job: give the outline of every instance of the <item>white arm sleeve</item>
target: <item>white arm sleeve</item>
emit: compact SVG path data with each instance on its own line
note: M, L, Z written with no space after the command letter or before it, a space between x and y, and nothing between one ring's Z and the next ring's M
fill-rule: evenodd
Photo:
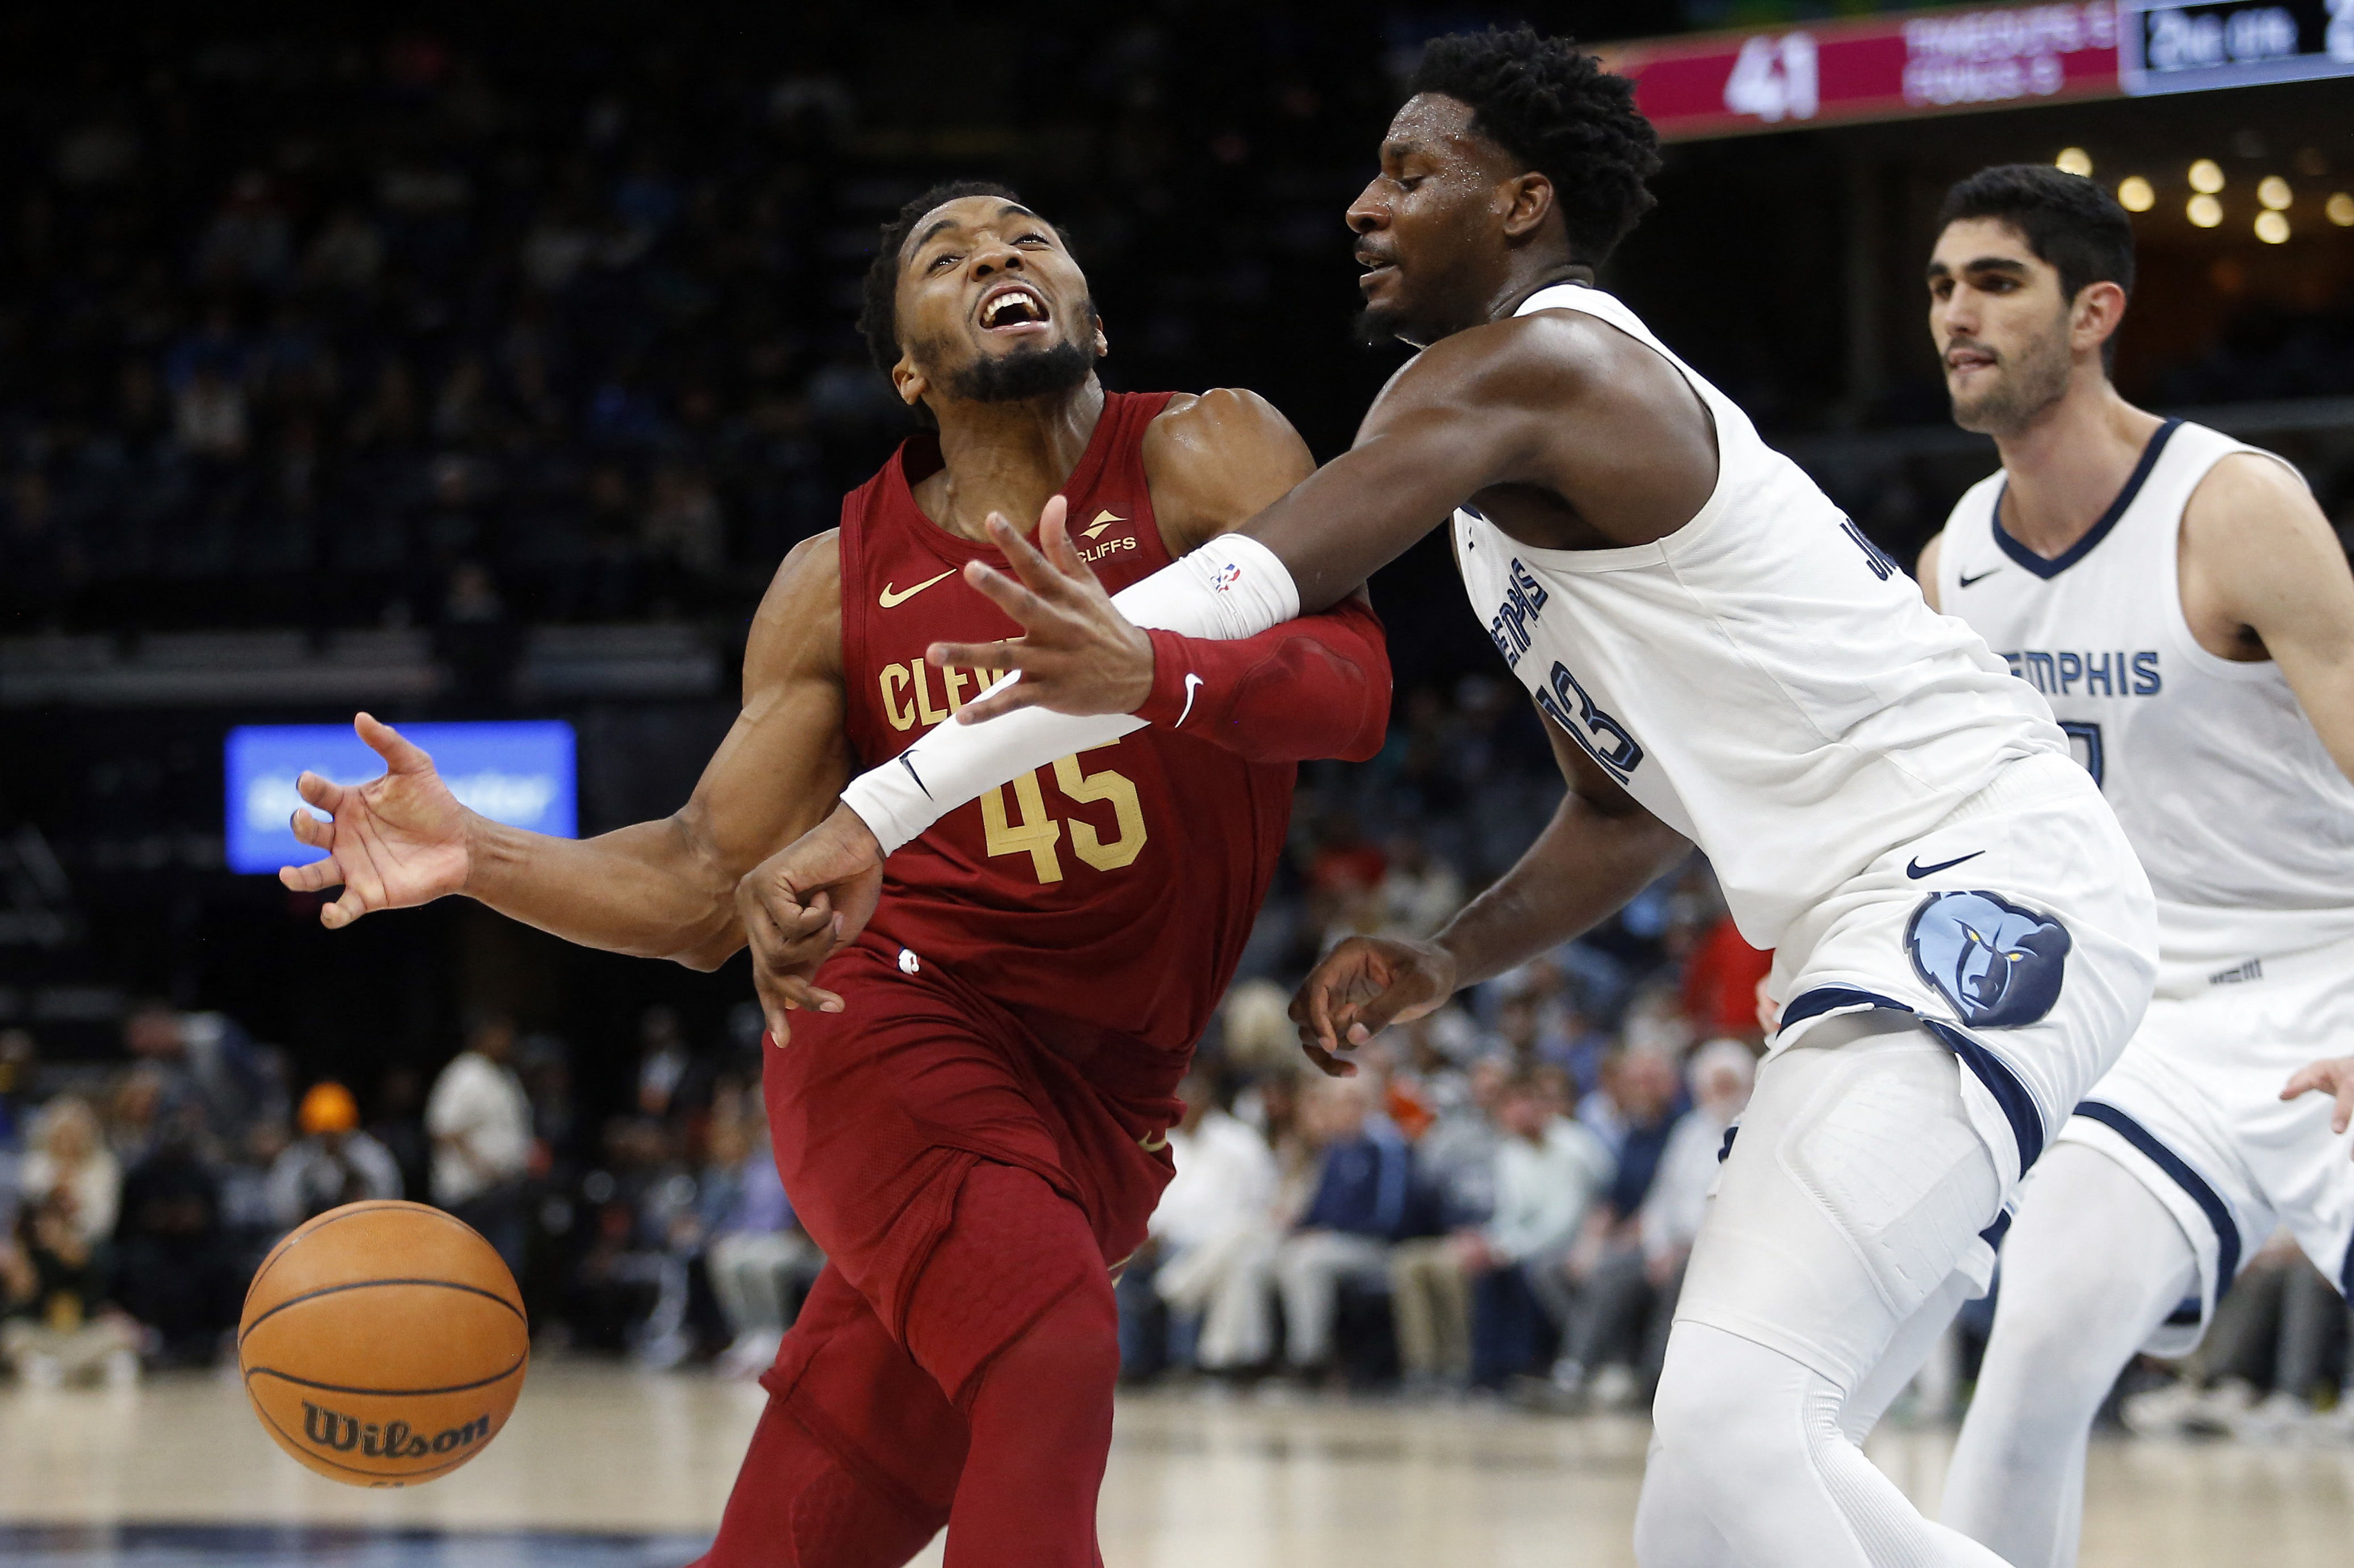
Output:
M1017 776L1069 754L1108 743L1146 726L1130 715L1073 715L1033 706L975 726L950 722L936 726L896 758L852 780L841 798L874 832L887 854L917 836L949 811ZM1224 641L1253 637L1299 614L1297 586L1281 560L1259 542L1241 535L1225 535L1114 596L1112 602L1134 625ZM992 693L1019 679L1017 671L988 688Z

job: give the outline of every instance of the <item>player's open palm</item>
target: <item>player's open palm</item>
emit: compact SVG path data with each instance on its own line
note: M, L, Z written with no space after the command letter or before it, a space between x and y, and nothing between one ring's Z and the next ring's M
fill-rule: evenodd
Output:
M325 858L302 866L281 868L281 882L294 891L315 892L341 885L342 895L321 909L322 923L337 929L373 911L419 906L465 887L470 870L466 810L440 777L429 754L367 714L355 717L355 733L386 761L387 773L362 785L341 785L307 771L297 779L297 790L307 802L331 814L326 822L300 809L292 816L293 832L305 844L327 852Z
M2335 1102L2331 1124L2334 1132L2344 1134L2354 1122L2354 1055L2314 1061L2295 1073L2280 1093L2281 1100L2292 1100L2310 1092L2319 1091L2333 1096Z
M1317 965L1296 996L1288 1012L1299 1028L1303 1052L1329 1076L1354 1075L1355 1066L1336 1054L1364 1044L1392 1023L1413 1021L1436 1010L1453 993L1457 970L1453 956L1435 943L1353 936L1341 943Z

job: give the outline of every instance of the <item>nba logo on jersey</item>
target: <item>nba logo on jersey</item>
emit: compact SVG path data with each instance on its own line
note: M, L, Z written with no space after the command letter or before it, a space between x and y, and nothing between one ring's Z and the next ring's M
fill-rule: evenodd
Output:
M1230 592L1241 580L1243 570L1238 562L1228 562L1218 573L1214 580L1213 587L1216 592Z
M1907 927L1906 942L1915 971L1953 1006L1964 1025L1975 1028L2020 1027L2045 1018L2058 1000L2072 938L2056 921L1983 890L1933 893L1915 911Z

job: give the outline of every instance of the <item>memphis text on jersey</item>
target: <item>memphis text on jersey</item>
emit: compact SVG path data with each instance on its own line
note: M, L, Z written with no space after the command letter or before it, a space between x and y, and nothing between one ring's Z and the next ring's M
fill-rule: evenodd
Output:
M1618 783L1626 782L1645 756L1642 747L1624 726L1598 707L1562 661L1555 660L1543 682L1529 682L1538 705ZM1517 671L1522 656L1533 643L1529 629L1540 617L1550 595L1517 557L1510 559L1505 598L1490 623L1490 637L1509 665Z
M2055 652L2029 650L2000 652L2013 673L2048 696L2155 696L2163 689L2158 651L2101 652Z

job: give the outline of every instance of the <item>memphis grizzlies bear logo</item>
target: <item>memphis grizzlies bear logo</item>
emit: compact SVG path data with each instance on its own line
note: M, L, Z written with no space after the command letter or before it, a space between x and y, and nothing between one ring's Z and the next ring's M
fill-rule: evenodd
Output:
M1913 914L1905 939L1916 972L1954 1007L1964 1026L1978 1028L2020 1027L2041 1021L2057 1002L2072 938L2056 920L1982 890L1933 893Z

